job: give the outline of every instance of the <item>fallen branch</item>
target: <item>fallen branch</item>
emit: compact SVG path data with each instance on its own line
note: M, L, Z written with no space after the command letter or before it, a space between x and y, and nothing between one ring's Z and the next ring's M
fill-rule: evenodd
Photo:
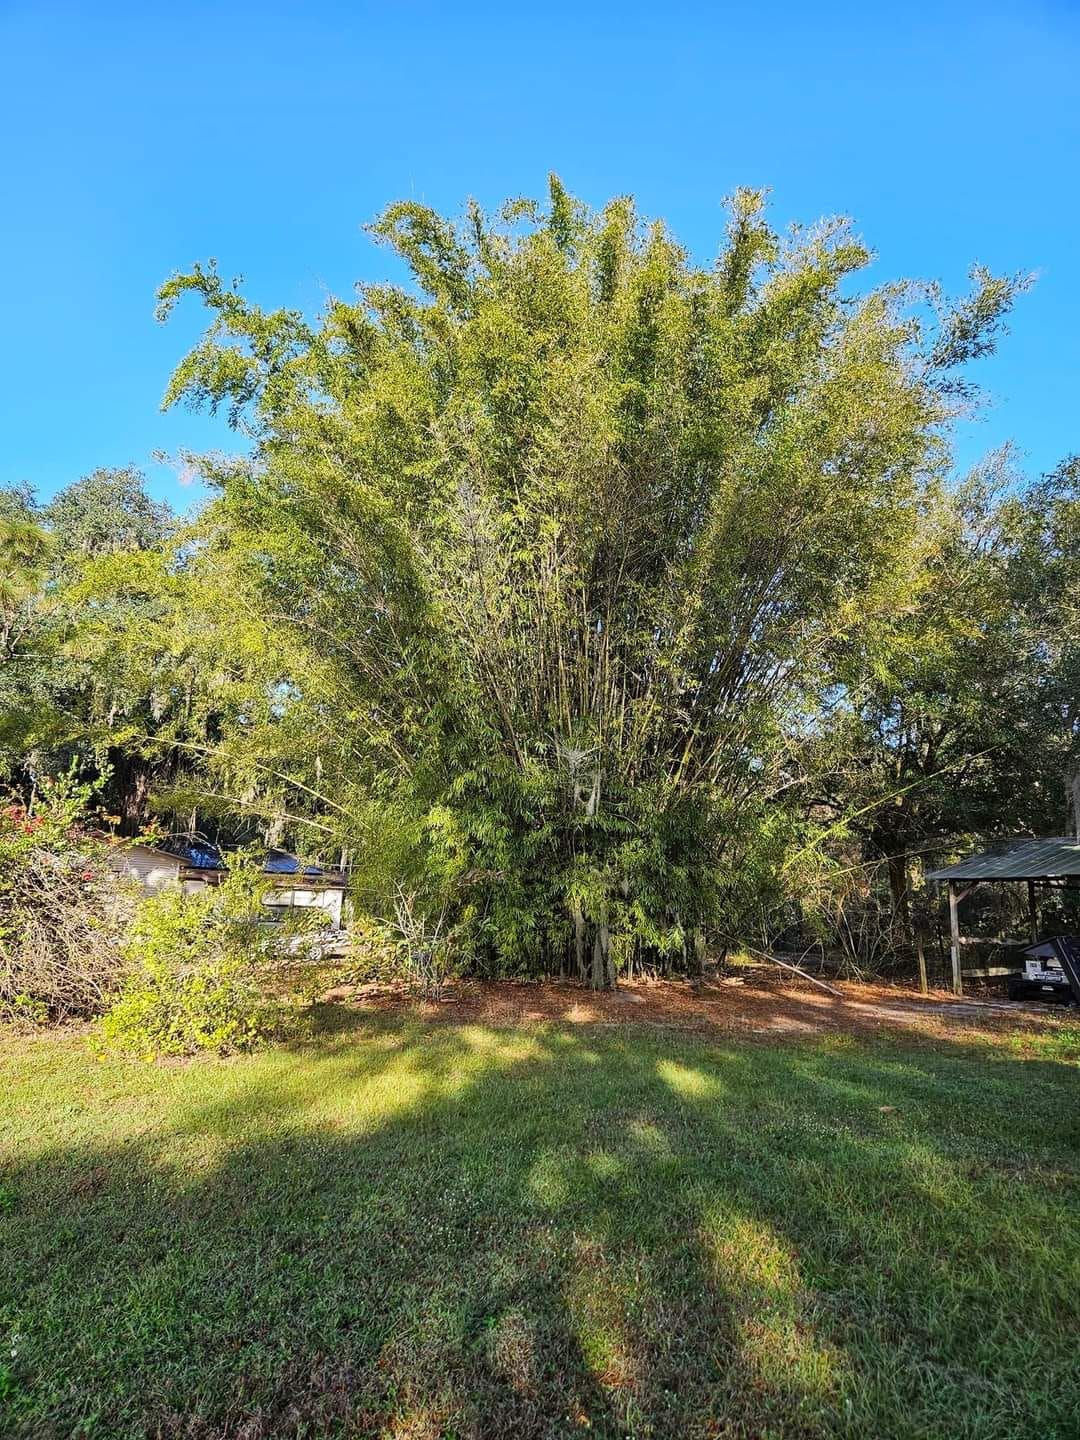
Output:
M814 984L828 993L838 998L843 998L842 992L788 962L782 961L770 954L744 942L734 940L730 937L721 936L727 943L735 947L744 949L760 957L767 962L789 971Z

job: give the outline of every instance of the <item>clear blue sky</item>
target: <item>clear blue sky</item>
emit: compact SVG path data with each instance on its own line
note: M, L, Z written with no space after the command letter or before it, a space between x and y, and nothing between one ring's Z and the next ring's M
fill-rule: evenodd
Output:
M489 5L462 3L133 4L0 0L0 184L6 222L0 231L3 337L0 358L0 484L29 480L47 494L97 465L145 464L156 492L182 508L193 496L150 452L233 445L224 423L157 409L170 370L200 329L194 306L162 329L152 319L154 288L173 270L216 255L225 274L243 273L255 299L316 310L326 293L387 273L388 260L358 228L392 198L413 197L456 212L468 194L491 206L510 194L539 194L552 167L579 196L595 204L629 190L704 261L714 254L723 225L722 197L739 184L770 187L777 222L847 212L878 254L873 279L918 275L962 287L970 262L1040 273L1037 288L1022 301L999 357L979 369L994 404L962 438L963 461L1011 437L1034 472L1080 448L1080 10L1078 0L887 5L822 3Z

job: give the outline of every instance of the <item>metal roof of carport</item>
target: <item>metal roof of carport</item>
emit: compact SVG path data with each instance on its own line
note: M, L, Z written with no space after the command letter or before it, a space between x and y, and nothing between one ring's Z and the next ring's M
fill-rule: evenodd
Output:
M963 861L928 872L927 880L1009 881L1040 880L1080 877L1080 841L1065 837L1020 840L969 858Z

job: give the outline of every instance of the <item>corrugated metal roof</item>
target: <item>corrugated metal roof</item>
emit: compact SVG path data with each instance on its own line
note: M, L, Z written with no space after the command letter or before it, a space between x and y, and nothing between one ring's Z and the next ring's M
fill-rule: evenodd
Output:
M209 870L216 870L224 868L220 850L210 842L199 838L179 835L167 838L162 844L161 848L174 855L190 867Z
M925 878L931 880L1017 880L1080 877L1080 841L1065 837L1055 837L1014 841L952 865L929 872Z
M219 871L226 869L226 858L220 848L208 841L188 836L175 836L163 842L161 848L179 859L191 869ZM332 884L342 883L339 872L329 871L315 864L307 864L302 869L298 858L277 848L267 852L263 867L265 873L277 875L301 875L309 879L323 879Z
M268 873L287 875L294 875L300 873L307 877L316 877L325 876L330 873L322 867L314 864L306 864L301 871L300 863L296 856L282 850L274 849L268 852L264 865L264 871Z

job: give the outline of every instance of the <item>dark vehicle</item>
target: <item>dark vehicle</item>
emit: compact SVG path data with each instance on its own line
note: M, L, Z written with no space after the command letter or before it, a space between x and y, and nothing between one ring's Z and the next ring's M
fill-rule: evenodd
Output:
M1008 985L1009 999L1033 998L1064 1003L1080 1003L1080 938L1060 936L1038 942L1028 947L1022 952L1023 968L1019 974L1010 977Z

